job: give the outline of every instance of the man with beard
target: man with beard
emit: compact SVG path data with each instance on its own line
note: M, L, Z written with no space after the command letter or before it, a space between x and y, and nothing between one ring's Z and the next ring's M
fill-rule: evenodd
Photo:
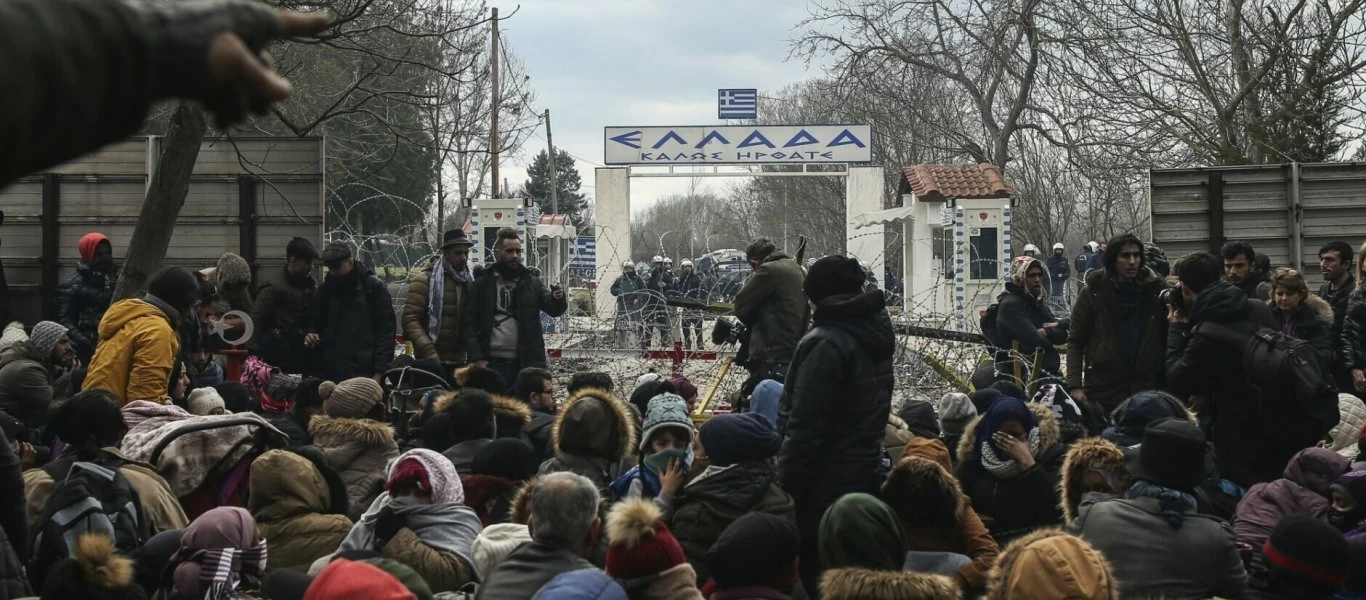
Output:
M289 373L312 373L316 367L316 351L305 344L305 333L314 315L317 296L317 285L313 275L314 263L319 257L312 243L297 236L289 242L286 249L287 259L285 267L266 279L258 289L251 316L256 333L253 342L261 359Z
M77 265L76 270L59 288L57 296L58 312L58 322L68 328L67 335L78 358L85 363L92 357L99 339L97 326L113 300L114 287L117 281L117 270L112 254L112 244L104 233L92 232L82 237L78 242L78 249L82 262Z
M568 307L565 291L558 283L549 289L521 263L522 247L516 230L503 229L498 232L493 250L494 260L492 267L479 272L469 290L469 301L463 316L467 355L472 364L493 369L502 376L505 382L514 382L522 369L530 367L547 368L545 345L539 314L543 312L553 317L562 316Z
M1243 291L1247 298L1265 301L1270 298L1271 287L1264 275L1260 274L1256 267L1257 257L1256 253L1252 246L1245 242L1231 242L1224 245L1221 252L1224 260L1224 280L1229 282Z
M442 370L448 375L451 367L463 366L465 362L465 336L461 326L467 291L473 277L468 265L468 260L473 243L461 228L445 232L440 257L428 268L413 277L409 287L403 314L404 337L413 343L416 358L434 359L449 365Z
M51 321L43 321L34 325L28 340L15 345L0 355L0 410L23 423L23 427L32 435L27 439L37 439L38 430L46 420L58 380L79 364L69 341L67 327Z
M1018 257L1012 262L1011 282L1006 283L1004 292L998 297L997 330L1002 348L997 353L996 365L998 377L1011 379L1013 370L1011 351L1015 342L1019 342L1019 354L1027 358L1032 357L1036 350L1042 350L1042 371L1047 374L1056 375L1060 373L1060 356L1055 345L1066 342L1068 322L1056 319L1044 301L1043 282L1047 276L1043 263L1036 258Z
M392 360L396 331L396 320L391 296L383 282L364 265L353 258L350 247L344 243L332 242L323 250L322 261L329 271L318 295L317 313L305 338L305 345L312 348L321 346L327 380L338 381L359 377L380 378Z

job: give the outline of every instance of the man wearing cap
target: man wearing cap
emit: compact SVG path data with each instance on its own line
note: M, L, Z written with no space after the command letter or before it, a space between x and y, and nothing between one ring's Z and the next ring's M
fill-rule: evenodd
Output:
M638 275L633 261L627 260L622 263L622 274L613 283L610 290L612 295L617 298L616 328L618 344L624 347L629 343L629 334L634 332L643 348L645 344L644 332L641 328L641 311L645 302L646 282Z
M1150 424L1144 432L1141 445L1128 453L1128 469L1133 482L1121 499L1083 504L1076 519L1066 529L1088 541L1110 561L1116 579L1127 597L1205 598L1209 597L1244 598L1249 580L1237 547L1237 539L1231 526L1218 518L1198 513L1195 494L1206 474L1206 438L1198 426L1184 419L1166 418Z
M287 257L285 266L263 282L258 289L251 315L254 327L254 344L256 353L262 360L289 373L312 374L318 368L315 349L305 344L305 335L310 328L317 301L317 284L313 274L314 265L319 257L313 244L305 238L296 237L289 242L286 249Z
M68 336L79 360L88 363L99 340L98 325L104 314L112 303L114 290L117 280L117 268L112 253L112 243L103 233L93 232L81 237L77 244L81 260L73 274L59 286L57 296L58 322L68 328Z
M397 326L391 296L383 282L365 265L355 260L348 244L333 241L326 246L321 258L329 272L318 293L316 313L305 336L305 345L311 348L321 347L324 364L323 373L328 380L339 381L357 377L380 377L392 360Z
M749 245L745 253L754 270L734 300L735 314L749 330L749 340L745 346L748 355L744 365L753 376L746 383L747 392L762 379L772 379L779 382L784 381L798 343L806 331L809 311L806 297L802 295L803 273L800 264L765 238L759 238ZM861 268L855 260L852 265L859 270L859 291L863 288L864 276Z
M466 355L462 325L468 289L474 279L467 262L473 243L462 229L446 231L443 239L441 256L437 257L428 268L413 276L409 286L403 313L403 336L413 344L414 354L417 358L437 359L452 366L464 366Z
M466 338L466 352L471 363L490 368L499 373L505 382L514 382L521 370L528 367L546 368L547 364L544 338L539 316L542 311L553 318L563 315L568 307L565 291L558 284L549 289L522 264L522 246L516 230L506 228L499 231L493 250L494 264L477 274L469 291L470 297L465 309L463 331Z
M682 297L705 303L707 300L701 277L695 271L693 261L685 259L681 263L681 269L673 288L673 292ZM702 314L699 310L686 309L682 321L682 331L685 349L697 349L703 345L702 324ZM692 341L695 333L696 342Z
M79 363L70 344L67 327L51 321L43 321L34 325L27 341L19 343L0 354L0 410L23 422L25 428L32 432L42 427L48 415L49 405L54 396L54 385L60 377L69 372Z

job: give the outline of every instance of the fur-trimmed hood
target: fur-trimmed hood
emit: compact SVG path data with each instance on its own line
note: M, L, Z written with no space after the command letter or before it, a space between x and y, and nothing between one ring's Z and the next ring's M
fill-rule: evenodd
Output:
M527 403L508 396L494 395L493 400L493 406L496 419L498 423L500 437L509 437L502 433L507 429L514 429L519 430L531 421L532 415L531 408Z
M1306 307L1312 309L1322 323L1327 327L1331 329L1335 323L1335 315L1331 305L1316 294L1310 293L1305 301Z
M889 571L878 571L856 568L826 570L820 581L821 597L827 600L956 600L962 598L962 592L952 579L938 574Z
M1050 408L1038 403L1022 400L1034 415L1036 420L1040 436L1040 455L1061 442L1061 433L1057 419ZM961 462L972 462L976 430L981 420L980 415L971 421L965 429L958 445L957 452L958 457Z
M316 415L309 421L309 431L315 445L322 449L327 455L330 463L339 470L345 471L356 458L370 451L381 450L397 450L394 431L389 425L366 419L352 419L329 417L322 415Z
M624 402L605 390L589 388L575 393L561 406L552 429L552 446L557 454L568 453L605 459L611 462L620 461L631 453L634 448L637 434L634 421Z
M986 600L1053 600L1059 598L1074 600L1117 600L1121 597L1111 567L1102 554L1083 540L1055 528L1037 530L1014 541L1003 550L988 575Z
M1126 466L1124 451L1113 443L1100 438L1093 437L1079 440L1069 449L1064 460L1061 476L1062 506L1065 522L1070 522L1078 516L1078 511L1084 491L1084 480L1086 472L1092 468L1109 473L1113 484L1119 488L1112 491L1117 494L1122 492L1130 485L1131 478Z
M949 500L949 506L933 508L935 513L939 514L940 509L948 509L960 524L971 503L962 490L959 483L952 473L934 458L915 452L916 448L909 445L889 474L883 486L883 497L891 503L893 497L909 492L914 498L923 502L928 495L933 495L939 504ZM919 506L912 510L927 510L929 506ZM943 455L947 458L946 450Z
M530 518L530 500L531 492L539 481L539 475L524 482L517 490L513 497L509 511L509 522L519 524L525 525L529 524Z

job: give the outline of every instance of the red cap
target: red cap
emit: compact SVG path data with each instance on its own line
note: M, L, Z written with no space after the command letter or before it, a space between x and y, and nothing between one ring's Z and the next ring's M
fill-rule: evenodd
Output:
M367 600L417 600L416 595L390 574L370 564L344 559L336 559L323 569L309 586L303 600L336 600L356 598L363 598Z

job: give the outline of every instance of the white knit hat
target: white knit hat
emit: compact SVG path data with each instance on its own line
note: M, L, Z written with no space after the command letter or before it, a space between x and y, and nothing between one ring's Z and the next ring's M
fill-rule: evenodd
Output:
M531 541L528 527L522 524L510 523L501 523L486 527L473 543L471 549L471 556L479 573L488 574L522 544Z
M17 321L11 323L4 328L3 334L0 334L0 351L5 350L19 343L25 342L29 339L23 323Z
M226 405L224 400L215 388L208 387L193 390L188 396L186 402L188 410L191 414L201 416L210 415L213 408L222 408L226 412Z

